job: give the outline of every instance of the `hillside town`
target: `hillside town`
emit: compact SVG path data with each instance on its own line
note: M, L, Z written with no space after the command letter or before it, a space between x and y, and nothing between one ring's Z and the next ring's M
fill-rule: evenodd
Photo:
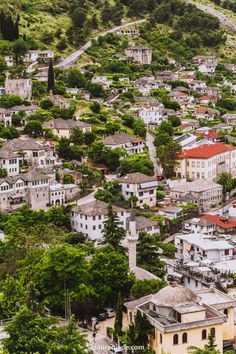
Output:
M154 45L156 39L150 26L176 26L177 30L168 35L163 42L179 40L178 26L182 16L176 9L168 10L162 3L161 11L173 12L168 21L161 19L158 6L153 18L146 17L138 20L133 14L137 5L122 4L133 21L116 23L111 29L100 30L98 24L94 36L85 41L85 34L70 28L57 34L60 45L55 48L47 38L41 47L32 42L26 46L17 41L27 41L28 31L21 36L18 29L30 27L24 17L14 18L2 11L0 15L0 354L57 354L61 353L102 354L231 354L236 353L236 58L218 52L221 45L227 45L227 35L220 28L221 23L214 15L205 13L187 2L181 3L185 12L194 10L210 27L205 29L218 35L214 46L203 40L201 46L191 46L193 39L189 36L185 49L175 56L169 46L166 55ZM71 55L59 50L67 41L67 37L82 36L81 44ZM74 17L70 12L74 28L87 15L77 6ZM83 23L82 27L95 22L97 13ZM1 45L13 42L13 49L1 49ZM104 22L112 13L103 9ZM6 29L13 31L12 38L7 38Z

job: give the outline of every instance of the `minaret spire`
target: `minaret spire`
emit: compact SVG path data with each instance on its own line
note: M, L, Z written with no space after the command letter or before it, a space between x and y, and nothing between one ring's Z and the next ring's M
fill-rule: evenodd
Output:
M129 228L127 237L128 245L129 262L129 266L130 270L131 270L136 267L137 250L136 249L137 244L138 240L138 235L136 229L136 219L134 210L132 209L130 216L129 224Z

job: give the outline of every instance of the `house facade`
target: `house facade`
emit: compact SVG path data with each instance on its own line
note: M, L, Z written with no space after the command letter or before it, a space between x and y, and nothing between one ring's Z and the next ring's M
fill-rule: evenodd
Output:
M142 173L136 172L138 173L131 173L118 180L121 186L122 194L127 201L130 197L135 196L137 199L137 206L141 207L146 206L152 207L156 205L156 191L158 184L157 180L155 176L150 177Z
M223 313L224 309L217 309L217 295L211 305L206 304L204 298L179 284L173 283L158 292L130 302L124 303L127 310L127 321L128 325L133 324L138 310L142 313L146 315L153 328L153 333L149 337L149 345L154 352L158 354L166 353L173 354L187 354L190 347L204 348L208 340L208 336L211 331L214 333L216 346L220 353L223 353L223 340L232 340L232 335L234 327L233 322L233 310L230 314L230 319ZM234 306L234 301L231 297L228 301L227 306L231 308Z
M31 99L32 95L32 81L29 79L12 79L6 78L5 85L5 90L6 94L16 95L19 96L23 99Z
M107 146L113 149L120 148L122 148L128 153L126 154L130 155L138 153L142 153L144 152L145 144L143 140L139 138L137 138L125 133L117 133L119 134L110 135L101 140Z
M176 174L178 177L190 179L190 180L201 179L201 180L208 179L214 180L219 175L223 172L230 172L233 176L236 172L236 148L222 144L223 143L218 143L214 144L205 144L195 148L189 149L184 151L178 155L178 163L176 169Z

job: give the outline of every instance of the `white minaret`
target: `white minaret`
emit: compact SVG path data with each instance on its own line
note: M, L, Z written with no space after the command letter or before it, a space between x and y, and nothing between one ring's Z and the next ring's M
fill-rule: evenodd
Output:
M129 225L129 229L127 237L128 245L129 264L129 268L132 269L136 267L136 247L138 240L138 235L136 231L136 220L134 211L132 209L130 216Z

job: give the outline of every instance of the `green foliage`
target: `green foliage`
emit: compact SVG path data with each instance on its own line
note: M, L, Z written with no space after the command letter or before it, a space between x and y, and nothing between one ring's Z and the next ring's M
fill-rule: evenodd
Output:
M116 303L118 294L120 291L124 298L128 296L131 287L134 280L134 278L129 275L129 271L128 262L126 256L122 253L118 252L111 246L107 246L102 248L97 248L91 262L90 269L91 278L91 282L96 292L95 296L100 305L102 305L106 303L112 305Z
M126 232L122 226L122 224L117 214L113 209L111 202L108 206L106 219L104 223L104 229L102 230L104 241L106 244L110 245L115 248L113 249L120 250L121 248L121 241L124 239Z
M34 312L26 307L23 307L16 315L11 323L6 326L6 331L9 337L3 340L4 349L8 350L11 353L40 353L45 354L49 353L56 354L67 354L76 352L82 354L86 353L86 340L78 331L76 327L75 320L72 318L68 326L57 326L57 321L51 317L47 317L39 313Z
M114 332L116 336L120 336L122 333L122 324L123 320L122 305L122 301L121 294L119 291L118 297L116 311L116 315L114 325Z
M13 95L5 95L0 97L0 107L6 108L10 108L14 106L21 105L22 105L26 102L21 99L21 97Z
M95 195L95 199L103 201L107 203L112 203L120 201L124 199L121 193L121 188L118 182L116 181L109 181L104 184L103 188L99 188Z
M151 235L145 232L140 232L139 237L139 241L137 247L137 262L139 266L145 269L158 276L159 277L163 277L164 273L163 265L164 265L160 260L158 255L159 253L160 247L159 242L158 235L154 234L155 235Z
M219 176L217 180L217 184L218 183L223 186L223 199L225 200L227 196L227 192L228 193L235 188L236 184L236 179L232 177L232 175L230 173L226 172L222 172Z
M63 177L63 183L66 184L73 184L75 183L75 179L74 176L68 173L65 173Z
M100 102L94 101L90 104L90 108L92 112L96 113L100 113L101 107L102 106L98 103Z
M120 173L123 175L130 173L136 172L140 172L148 175L151 176L154 174L154 169L152 161L150 159L149 155L145 153L141 153L143 154L134 154L122 159L120 163Z
M59 156L67 160L75 160L73 159L80 161L83 155L84 155L83 150L81 146L71 146L70 144L70 140L66 138L61 138L57 147L57 149Z
M156 279L151 279L149 280L136 280L131 289L131 295L133 299L137 299L147 295L156 293L161 289L166 286L166 282L162 280Z
M32 137L36 138L42 135L43 130L42 125L43 124L36 120L32 120L28 122L27 123L24 129L25 134L27 134Z
M143 138L147 137L146 136L146 128L145 124L142 119L136 119L133 124L132 127L134 131L135 135L137 135Z
M120 162L120 157L124 155L124 154L123 150L119 149L112 149L106 146L101 142L94 142L91 146L88 153L89 157L94 161L98 163L102 163L108 166L112 171L116 170L118 166L119 168Z

